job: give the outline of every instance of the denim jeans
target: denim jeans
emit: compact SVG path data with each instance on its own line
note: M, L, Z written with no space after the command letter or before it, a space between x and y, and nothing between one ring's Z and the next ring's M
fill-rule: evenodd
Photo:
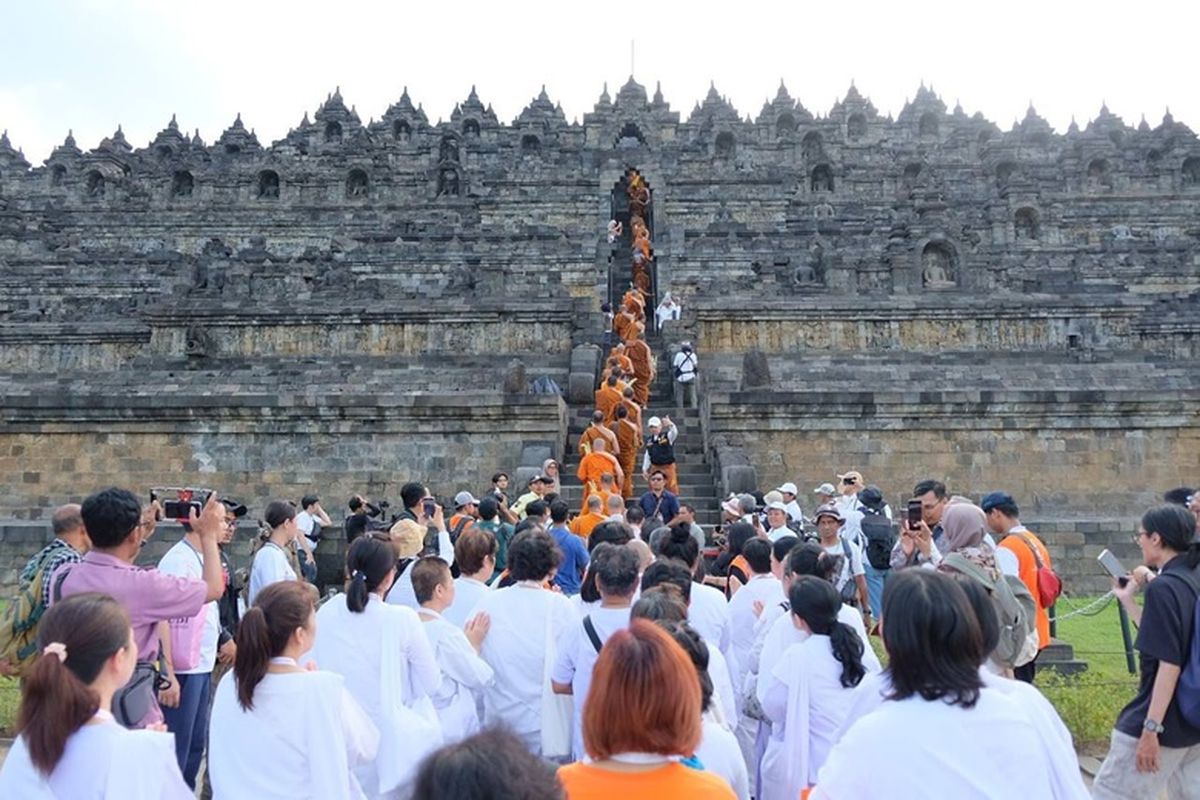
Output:
M174 734L177 759L185 781L190 788L195 788L196 777L206 745L209 714L209 696L211 681L211 672L176 675L180 685L180 702L177 708L162 707L162 712L169 731Z
M877 570L864 557L864 565L868 594L868 599L873 620L879 620L881 615L882 596L886 580L891 569Z

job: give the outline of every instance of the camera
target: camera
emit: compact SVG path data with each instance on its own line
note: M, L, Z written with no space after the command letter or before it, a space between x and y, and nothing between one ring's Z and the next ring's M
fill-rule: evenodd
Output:
M211 489L188 487L162 487L151 490L150 496L152 500L167 497L174 493L174 499L162 499L163 519L175 519L180 522L187 522L193 509L198 515L213 493Z

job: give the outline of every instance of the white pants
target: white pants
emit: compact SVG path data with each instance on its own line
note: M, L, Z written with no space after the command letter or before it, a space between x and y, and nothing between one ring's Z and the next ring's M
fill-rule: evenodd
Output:
M1098 800L1126 800L1130 798L1160 798L1165 790L1168 800L1200 800L1200 745L1183 748L1160 747L1160 766L1157 772L1138 772L1136 765L1137 739L1114 729L1111 736L1110 750L1093 782L1093 799Z

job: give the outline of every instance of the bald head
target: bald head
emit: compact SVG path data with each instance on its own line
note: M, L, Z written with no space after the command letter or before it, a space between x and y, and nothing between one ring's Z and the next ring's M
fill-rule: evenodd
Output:
M84 552L90 549L90 542L81 515L81 506L77 504L67 504L56 509L51 518L52 531L55 537L67 542L77 551Z
M649 546L642 539L633 539L625 545L634 551L638 555L639 563L639 571L644 571L654 560L653 554Z
M606 441L602 438L595 438L592 442L592 446L593 452L601 453L605 452L606 446Z
M606 472L601 474L600 482L602 486L611 487L614 482L614 477L612 473Z
M615 387L618 381L618 378L616 374L610 374L610 375L607 381L607 385L611 387Z
M632 399L634 395L633 388L628 386L623 390L623 396L628 399Z
M600 495L593 494L588 497L587 504L587 511L591 513L600 513L602 509L602 501Z
M592 420L593 424L598 425L602 424L604 420L604 413L599 410L595 410L592 416Z
M614 494L615 495L610 495L607 501L607 510L610 516L613 515L624 515L625 508L623 499L619 496Z

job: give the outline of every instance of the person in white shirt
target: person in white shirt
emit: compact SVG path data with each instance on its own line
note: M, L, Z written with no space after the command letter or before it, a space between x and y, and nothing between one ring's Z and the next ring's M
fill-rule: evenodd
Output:
M755 696L761 708L766 699L766 692L773 684L772 676L776 667L791 646L805 641L810 635L808 631L797 627L790 612L790 601L771 606L765 606L759 622L750 668L755 677ZM764 713L765 736L760 736L760 794L767 791L767 786L783 786L787 779L786 769L790 759L784 738L786 718L775 719ZM782 579L785 594L797 579L806 575L817 577L832 584L839 559L830 557L820 545L814 542L797 544L785 557ZM869 674L878 672L882 667L870 644L861 614L854 608L843 603L838 610L838 621L848 625L858 636L863 646L863 662Z
M843 560L842 569L834 583L844 602L856 602L865 615L869 616L870 610L865 573L863 552L860 546L842 535L844 520L843 515L835 505L828 505L820 508L815 512L815 522L817 527L820 545L832 556L841 556Z
M655 310L656 325L658 330L663 330L667 321L680 319L681 309L679 304L674 300L671 292L665 292L661 301Z
M274 501L267 505L264 515L264 520L270 529L269 537L254 555L250 573L247 603L253 605L259 592L270 584L283 580L295 581L297 577L296 573L289 563L285 549L295 541L300 532L295 521L296 513L294 507L286 501Z
M24 800L57 800L61 798L120 798L124 800L192 800L194 792L183 782L171 736L161 729L129 730L116 723L110 711L114 694L130 680L138 657L128 613L110 596L83 592L55 603L41 618L37 643L41 651L21 685L21 701L17 713L17 737L0 770L0 797Z
M696 668L702 692L702 736L694 754L704 769L720 776L726 780L739 800L750 800L750 779L736 736L713 714L713 686L709 673L709 647L698 633L685 622L674 623L660 623L690 657Z
M310 494L303 497L300 504L301 510L296 516L296 520L301 536L297 537L297 547L302 552L299 556L302 560L302 568L312 580L316 572L316 565L314 552L321 538L321 532L323 527L332 525L332 520L322 507L318 495Z
M489 583L495 570L498 545L494 533L483 528L473 526L459 536L454 548L456 562L461 576L454 580L455 588L452 604L441 613L446 621L460 628L464 628L473 611L484 595L490 590Z
M333 672L302 667L298 660L311 649L317 634L315 587L298 581L280 581L263 588L241 621L237 636L238 653L234 668L234 679L220 682L213 705L208 761L214 797L224 800L253 800L264 797L308 797L326 800L357 800L364 796L354 770L375 760L380 738L378 729L347 688L345 678Z
M491 591L484 596L475 610L489 615L491 627L480 654L495 672L494 685L485 692L485 721L486 725L505 724L520 737L533 754L542 752L542 701L544 692L549 692L547 663L552 666L557 656L556 645L568 629L580 622L567 597L547 588L561 557L553 539L540 530L526 530L514 537L508 551L508 570L516 583L508 587Z
M745 698L748 690L747 679L750 672L751 653L754 642L756 621L762 608L776 605L785 600L780 580L771 573L772 544L764 538L756 537L744 543L742 554L749 566L750 574L746 585L733 596L729 603L732 626L733 651L739 668L733 686L739 698ZM748 715L743 703L739 714L736 733L749 769L757 771L756 744L759 728L759 720Z
M790 521L794 523L803 523L803 512L797 500L798 488L794 482L784 482L776 491L781 493L787 514Z
M773 543L786 536L795 536L795 532L788 527L789 517L787 508L784 503L776 501L768 504L766 508L767 523L766 538Z
M697 357L690 342L683 342L672 360L675 379L674 384L677 408L681 411L686 407L695 407L697 403L696 384L696 379L698 368Z
M953 578L932 570L908 569L890 575L884 590L882 634L890 662L882 678L890 682L890 690L875 710L854 720L832 749L818 775L810 800L837 798L968 797L989 800L1055 797L1051 750L1047 750L1022 703L985 686L979 670L987 654L980 625L965 591ZM871 769L863 769L863 753L871 753ZM879 691L865 682L859 692ZM1069 766L1077 770L1074 757Z
M573 696L574 708L573 755L578 761L585 757L582 735L582 715L591 682L592 671L603 644L616 631L628 627L632 602L638 587L638 561L636 553L626 547L604 542L592 551L590 564L600 596L599 606L590 610L579 623L569 628L559 642L557 658L551 674L554 692Z
M189 621L171 620L171 671L179 687L178 703L174 705L162 704L163 717L168 729L174 735L177 758L186 783L194 789L207 738L207 731L211 677L216 659L221 626L217 600L206 603L199 616ZM159 561L158 568L162 573L203 580L203 560L200 536L185 522L183 538L169 549ZM192 652L180 652L190 648Z
M853 469L845 473L837 475L838 483L837 482L838 497L833 500L834 504L843 515L857 507L858 500L857 495L865 487L865 481L861 472Z
M347 551L347 590L324 603L317 614L317 634L310 654L319 667L344 677L346 688L379 730L378 758L354 769L359 784L369 798L390 798L410 782L421 758L441 745L442 732L430 695L438 688L442 678L431 647L416 613L405 607L387 604L383 599L395 578L395 554L387 538L373 534L357 538Z
M769 775L765 770L760 800L792 800L813 783L839 732L851 693L867 673L863 658L865 645L853 628L837 619L842 605L839 594L827 580L814 576L799 576L789 590L790 615L794 625L808 635L803 642L791 645L768 674L759 678L768 685L761 694L764 714L776 724L782 723L786 757L780 775Z
M494 671L479 655L490 626L490 620L486 614L481 613L469 618L461 628L444 618L445 611L453 605L457 595L457 588L448 566L439 558L424 558L412 567L414 591L421 606L418 611L441 673L441 683L431 696L440 722L445 742L449 744L469 737L481 729L477 699L493 683Z
M409 569L414 559L424 552L426 536L432 531L437 533L437 556L452 566L455 562L454 547L445 523L444 511L421 484L411 483L402 488L401 494L406 506L406 513L392 526L389 533L398 561L398 575L386 597L388 603L407 606L415 611L419 606L414 593ZM410 495L415 492L424 495L423 499L414 499L412 508L407 505Z

